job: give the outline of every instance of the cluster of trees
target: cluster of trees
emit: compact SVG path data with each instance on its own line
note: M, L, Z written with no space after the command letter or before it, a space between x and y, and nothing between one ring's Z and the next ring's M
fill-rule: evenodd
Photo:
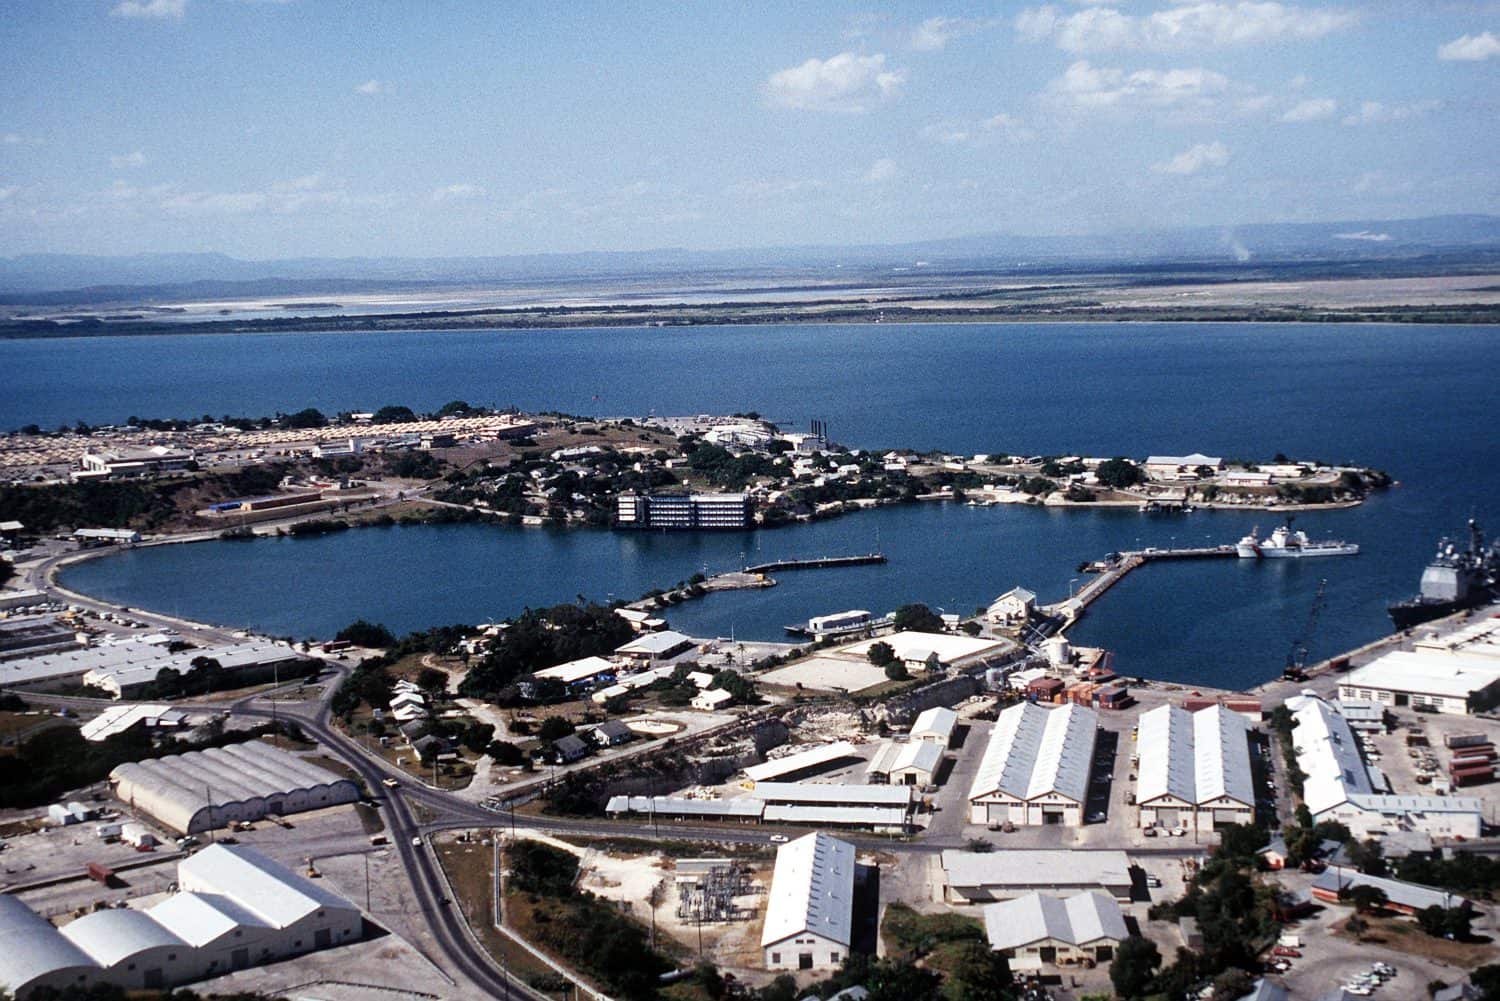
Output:
M0 755L0 809L37 806L57 800L63 793L103 781L119 764L246 741L273 732L288 732L279 726L268 724L250 729L224 731L221 725L211 727L205 738L197 740L163 739L157 742L147 730L137 728L97 741L86 741L76 727L62 726L46 729L21 742L13 754Z
M1490 899L1500 887L1500 859L1459 851L1450 858L1438 858L1410 855L1400 861L1395 874L1401 879L1465 894Z
M1154 944L1135 936L1123 942L1111 967L1111 980L1120 996L1129 1000L1155 994L1180 996L1189 988L1206 980L1236 982L1257 968L1257 953L1273 940L1278 929L1276 887L1258 883L1251 877L1257 863L1255 852L1266 843L1265 833L1249 825L1236 825L1225 829L1218 851L1198 870L1181 900L1152 906L1152 919L1195 917L1204 941L1201 953L1180 948L1172 964L1160 968L1161 958Z
M193 658L186 674L170 667L161 669L152 683L144 688L137 698L148 700L169 700L191 695L202 695L243 687L274 676L283 682L316 677L323 665L316 661L306 661L277 672L266 669L252 671L224 671L216 659L201 656Z
M574 888L579 863L573 854L537 842L521 841L508 850L511 892L525 894L531 907L530 924L536 944L561 956L564 962L603 983L611 994L627 1001L656 1001L660 976L674 965L649 945L645 929L627 918L614 904Z
M590 656L607 655L630 639L633 634L630 625L608 608L593 603L559 605L540 610L528 609L510 622L484 658L472 666L459 686L460 694L498 701L517 701L516 681L524 675L562 663Z
M1123 489L1144 482L1146 478L1144 471L1131 460L1121 457L1116 457L1101 463L1094 473L1101 484L1118 489Z

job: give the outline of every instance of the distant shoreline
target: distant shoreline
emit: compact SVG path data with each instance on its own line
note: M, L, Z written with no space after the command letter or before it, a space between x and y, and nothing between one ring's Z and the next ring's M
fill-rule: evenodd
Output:
M0 321L0 340L100 337L277 333L426 332L456 330L552 330L613 327L666 329L710 326L827 325L838 324L899 325L1038 323L1296 323L1500 325L1500 303L1439 305L1320 307L1270 306L1236 306L1167 308L1040 304L1013 305L988 309L942 310L859 301L823 302L789 307L783 303L728 303L706 306L620 307L558 307L215 320L166 322L96 319L71 321L13 319Z

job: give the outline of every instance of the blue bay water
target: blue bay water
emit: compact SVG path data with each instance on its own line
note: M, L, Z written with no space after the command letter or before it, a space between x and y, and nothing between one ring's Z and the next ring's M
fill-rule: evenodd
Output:
M1213 324L1009 324L727 327L678 329L184 336L0 342L0 426L118 421L129 415L258 414L312 405L331 411L399 403L431 409L450 399L599 415L755 411L798 425L824 417L839 440L855 446L1108 455L1191 452L1263 458L1277 453L1386 467L1401 483L1358 509L1301 516L1299 527L1361 543L1360 557L1257 565L1232 561L1153 566L1137 573L1094 606L1074 637L1114 648L1126 672L1239 688L1277 673L1324 577L1329 602L1310 645L1317 658L1386 632L1385 603L1410 593L1438 535L1460 532L1466 517L1493 515L1500 484L1500 449L1492 432L1500 343L1491 327ZM1164 520L1121 511L1058 511L929 504L864 513L809 526L724 536L648 536L471 526L370 529L322 538L170 547L96 561L69 571L68 583L131 604L293 635L326 635L360 614L402 629L500 616L557 599L623 597L752 558L884 550L892 559L885 567L784 574L777 588L712 597L672 611L673 624L693 632L773 638L784 624L851 606L885 610L910 599L966 612L1018 582L1051 600L1067 595L1077 562L1130 546L1232 541L1252 526L1273 527L1269 514L1205 512Z

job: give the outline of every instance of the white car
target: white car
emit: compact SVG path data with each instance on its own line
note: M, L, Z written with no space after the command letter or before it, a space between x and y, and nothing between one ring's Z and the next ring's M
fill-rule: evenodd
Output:
M785 835L777 834L769 837L770 844L780 844L788 842L789 838Z
M422 847L423 844L421 836L414 836L412 839L412 845L418 848Z

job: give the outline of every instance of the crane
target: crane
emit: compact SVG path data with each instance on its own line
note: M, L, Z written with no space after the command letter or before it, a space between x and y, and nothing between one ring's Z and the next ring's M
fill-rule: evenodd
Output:
M1308 616L1299 633L1291 642L1286 658L1286 664L1283 674L1284 679L1301 681L1306 678L1304 666L1308 651L1308 645L1316 629L1321 612L1326 602L1327 579L1320 579Z

